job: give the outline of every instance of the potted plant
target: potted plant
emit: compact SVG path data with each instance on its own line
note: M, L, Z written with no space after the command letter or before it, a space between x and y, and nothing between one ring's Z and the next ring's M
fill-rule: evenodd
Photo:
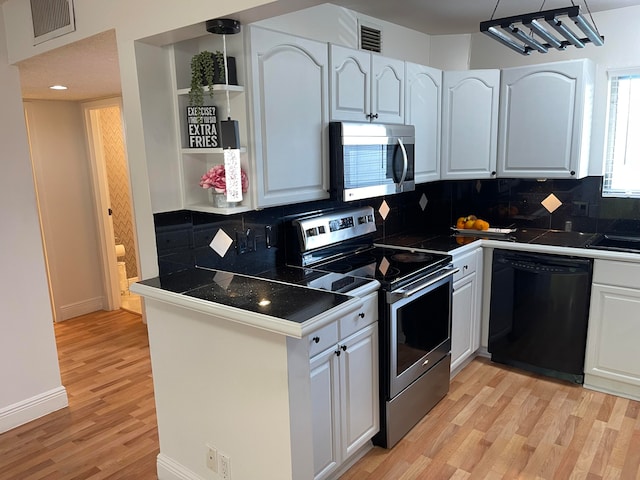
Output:
M227 83L225 77L224 54L218 50L214 53L205 50L193 56L191 62L191 88L189 92L189 100L191 106L202 106L204 101L204 88L206 85L209 89L209 96L213 96L212 88L214 84L223 84ZM229 74L229 84L233 85L237 85L237 78L234 57L227 57L227 67Z

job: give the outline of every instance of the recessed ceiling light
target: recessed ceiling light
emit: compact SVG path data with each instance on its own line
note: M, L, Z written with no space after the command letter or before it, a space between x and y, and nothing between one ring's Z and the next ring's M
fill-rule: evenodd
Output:
M67 90L67 87L63 85L53 85L49 87L49 88L53 90Z

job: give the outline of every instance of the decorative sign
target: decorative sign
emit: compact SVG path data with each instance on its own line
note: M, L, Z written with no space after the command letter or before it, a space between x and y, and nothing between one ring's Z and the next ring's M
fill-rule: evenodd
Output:
M188 148L219 148L218 130L217 125L216 106L187 106L187 113L188 142Z

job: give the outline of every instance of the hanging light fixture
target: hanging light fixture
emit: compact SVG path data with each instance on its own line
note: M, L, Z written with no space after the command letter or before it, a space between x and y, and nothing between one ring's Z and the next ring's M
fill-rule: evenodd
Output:
M229 96L229 77L227 56L226 35L239 33L241 28L239 21L232 19L215 19L206 21L206 28L208 32L221 35L223 40L223 51L226 94L227 119L219 121L220 144L223 149L224 157L226 192L227 202L239 202L243 200L242 189L242 179L240 155L240 145L238 121L231 118L231 108Z
M522 55L529 55L531 51L546 53L552 48L563 50L568 46L572 45L578 48L584 48L585 44L590 42L597 46L603 46L605 37L599 34L586 1L585 5L593 26L581 15L579 6L572 1L572 6L524 14L497 19L493 18L500 2L497 0L491 19L480 23L480 31ZM579 30L579 34L569 27L571 21Z

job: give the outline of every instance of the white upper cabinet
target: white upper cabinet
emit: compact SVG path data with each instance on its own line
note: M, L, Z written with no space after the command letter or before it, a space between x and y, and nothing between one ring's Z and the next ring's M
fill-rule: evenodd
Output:
M404 61L387 58L379 55L336 45L330 45L331 91L331 120L336 121L374 122L404 124Z
M498 175L506 177L529 178L582 178L588 174L589 151L595 66L590 60L585 59L505 69L502 72L501 93L501 107L498 158Z
M442 130L442 179L472 179L495 178L496 170L500 70L471 70L469 71L443 71Z
M442 85L442 72L437 69L412 63L406 61L405 68L405 123L415 127L415 183L422 183L440 180L441 105Z
M327 126L328 120L328 44L251 26L249 33L251 81L251 111L257 196L257 207L264 207L329 198L329 179Z

